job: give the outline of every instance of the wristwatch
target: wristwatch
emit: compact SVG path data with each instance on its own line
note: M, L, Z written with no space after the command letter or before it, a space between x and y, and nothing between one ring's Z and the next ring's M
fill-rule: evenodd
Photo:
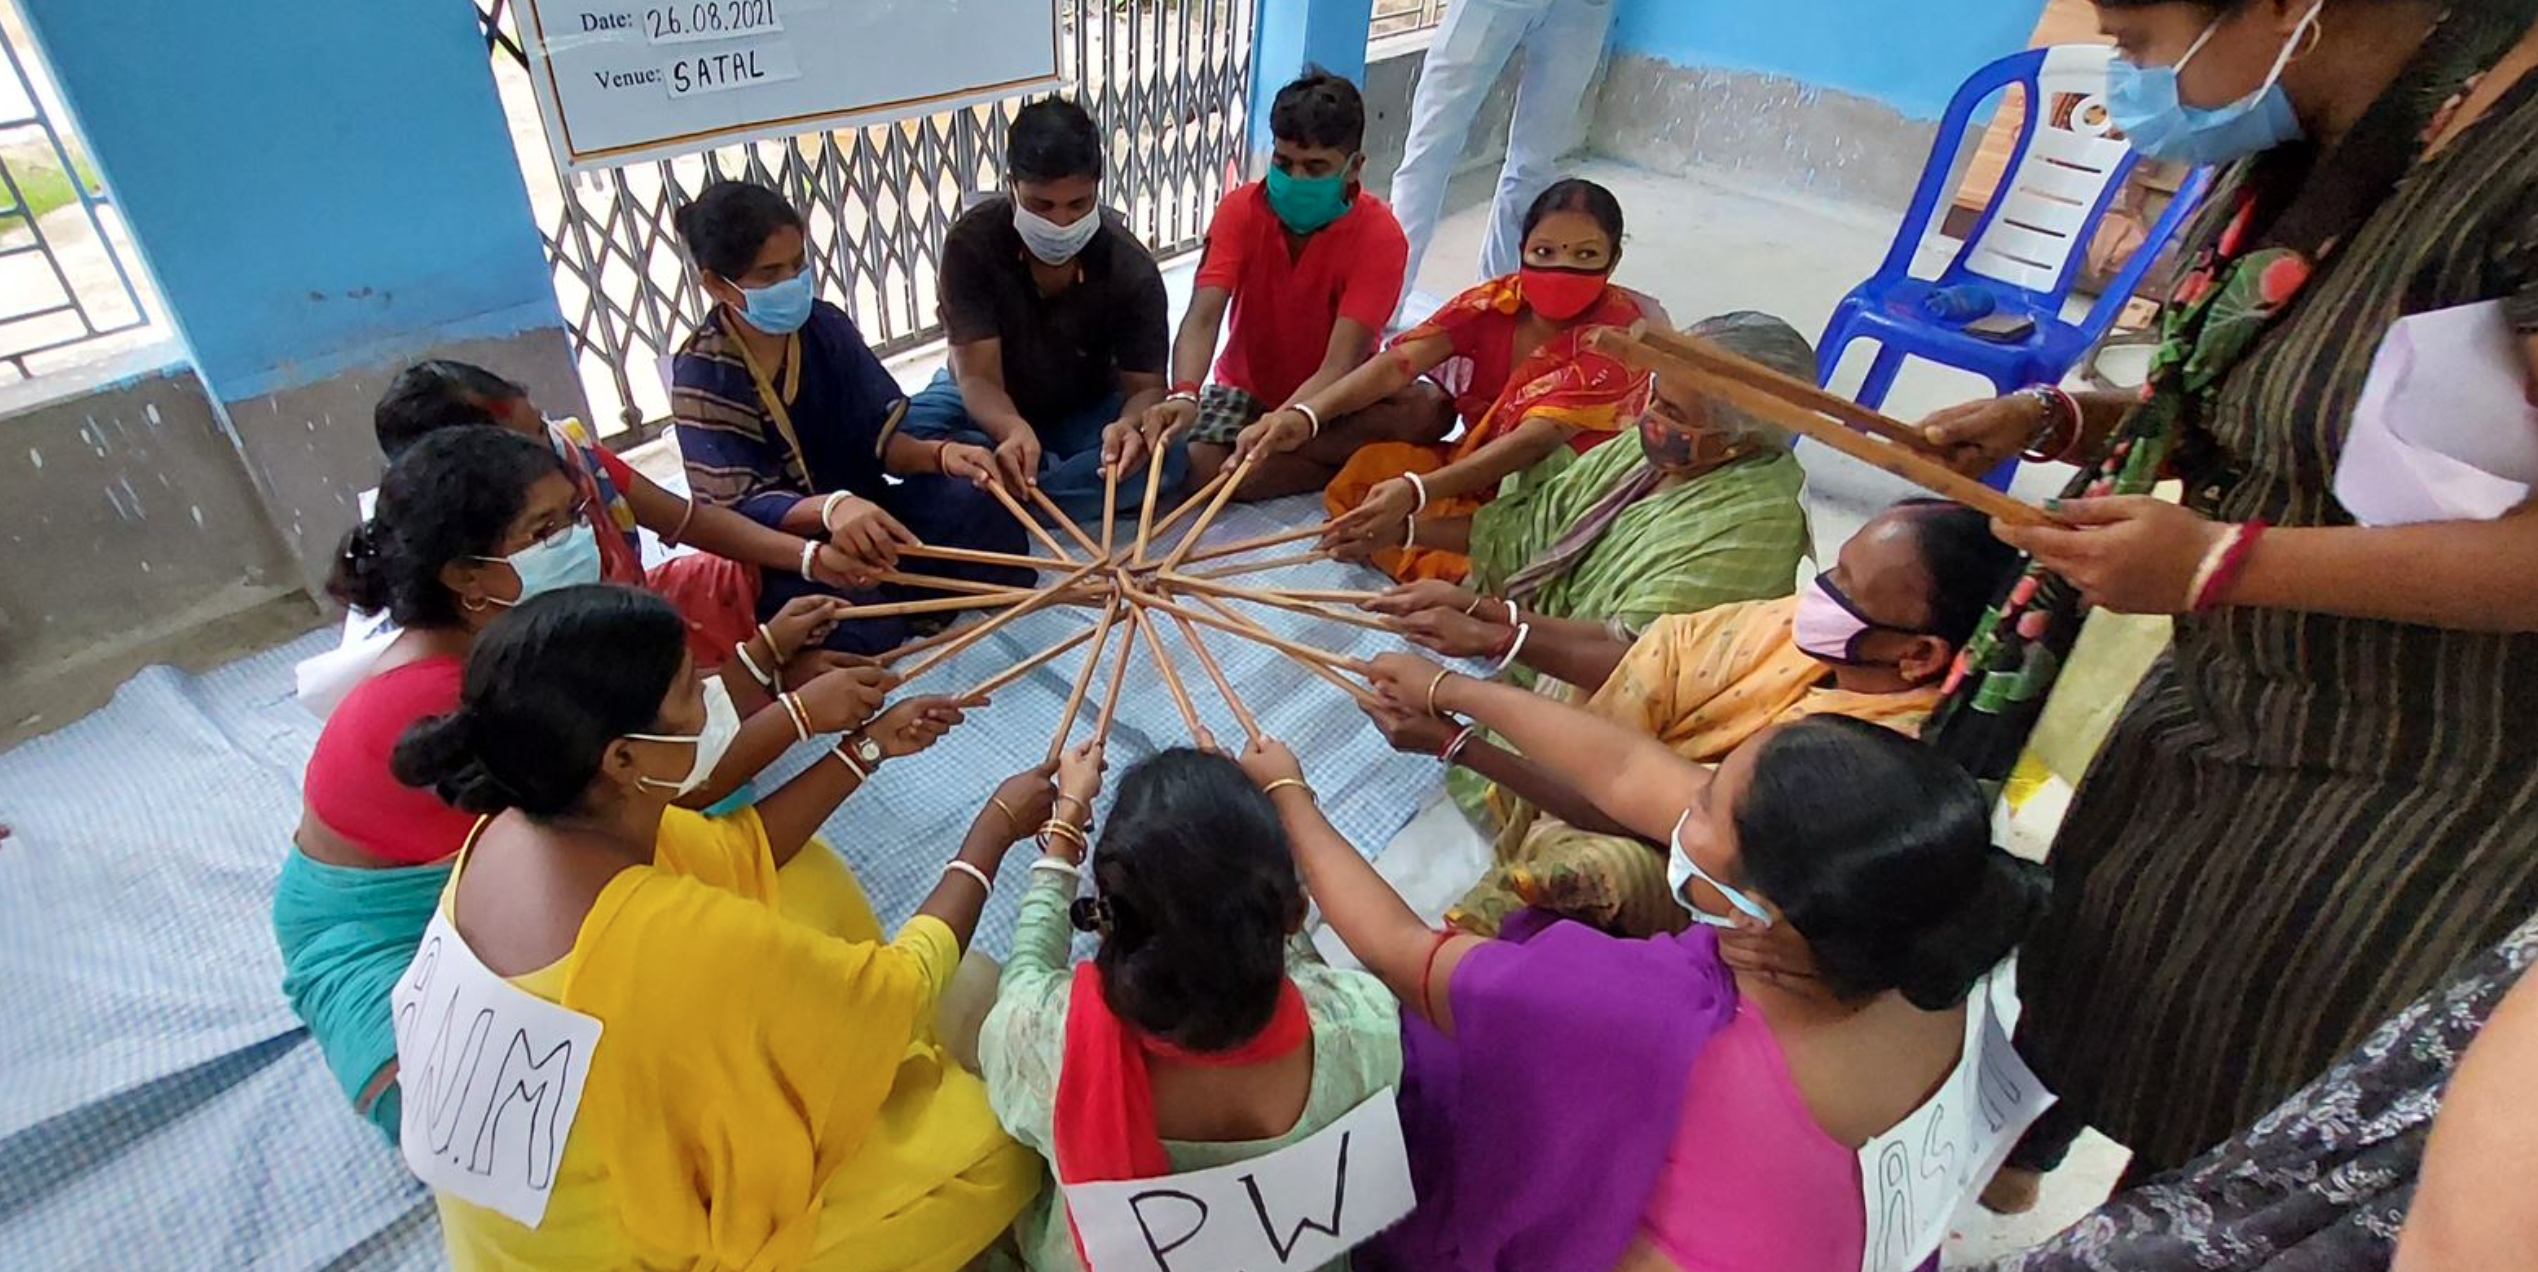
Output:
M886 756L881 745L868 735L858 733L845 739L841 743L859 764L869 770L877 766Z

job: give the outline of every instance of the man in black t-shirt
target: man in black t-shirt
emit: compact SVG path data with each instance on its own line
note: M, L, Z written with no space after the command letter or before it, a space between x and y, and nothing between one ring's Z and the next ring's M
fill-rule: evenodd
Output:
M950 366L910 404L903 427L912 436L989 445L1009 490L1035 483L1070 515L1086 521L1100 517L1102 437L1111 428L1128 428L1166 394L1168 302L1156 263L1119 215L1100 206L1102 155L1100 133L1082 107L1051 97L1022 108L1007 134L1010 193L986 200L960 217L945 237L939 299L951 346ZM1165 457L1164 481L1177 488L1186 470L1186 447L1176 446ZM1132 507L1142 495L1143 480L1120 482L1120 502Z

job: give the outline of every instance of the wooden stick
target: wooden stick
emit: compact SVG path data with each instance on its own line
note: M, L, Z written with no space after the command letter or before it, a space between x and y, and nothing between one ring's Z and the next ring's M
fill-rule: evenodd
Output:
M990 678L960 697L959 701L966 702L985 699L992 694L1017 681L1032 671L1090 639L1099 628L1087 628L1067 640L1026 658L1012 667Z
M1045 492L1035 485L1028 488L1028 493L1036 504L1044 511L1080 546L1094 559L1106 559L1108 554L1103 548L1086 535L1074 519L1065 513Z
M1347 693L1362 705L1371 705L1379 701L1373 693L1341 677L1327 664L1316 659L1331 657L1322 652L1281 640L1263 628L1210 598L1202 596L1201 600L1224 615L1231 621L1216 621L1205 615L1189 614L1190 618L1271 647L1286 655L1308 671ZM1348 669L1366 674L1353 665Z
M1236 694L1228 678L1207 647L1197 626L1184 616L1172 615L1202 665L1248 737L1262 737L1259 723Z
M1105 560L1113 560L1115 553L1116 498L1119 476L1118 465L1110 464L1104 467L1105 486L1102 517L1102 531L1099 556Z
M1164 562L1162 568L1168 571L1179 567L1205 533L1208 527L1261 460L1265 452L1256 448L1235 468L1182 538L1173 552Z
M1063 600L1073 585L1101 567L1100 561L1083 565L1059 583L1034 595L1002 614L970 628L966 635L945 645L902 674L900 682L902 686L933 669L1008 623Z
M1228 578L1271 570L1314 563L1330 559L1330 553L1324 549L1313 552L1246 563L1241 565L1191 573L1188 577L1213 580Z
M1702 362L1611 328L1594 333L1588 340L1596 350L1731 405L1998 520L2019 525L2057 524L2039 509L1991 489L1903 445L1876 441L1845 425L1825 418L1811 403L1821 390L1807 389L1806 403L1716 372Z
M1262 590L1290 599L1349 604L1359 604L1388 595L1387 591L1346 589L1297 589L1273 588Z
M1080 563L1070 560L1059 560L1015 554L921 544L912 546L902 545L898 550L900 555L970 564L1018 567L1051 572L1069 569Z
M1030 512L1023 507L999 482L989 482L985 487L1028 532L1063 563L1074 564L1076 559L1065 547L1057 542Z
M1319 537L1327 528L1327 522L1218 546L1191 554L1184 564L1195 564L1285 544L1304 539Z
M968 595L848 607L840 615L840 621L848 621L1000 607L1024 603L1041 594L1031 589L1009 589L986 595Z
M1117 618L1121 606L1115 603L1106 609L1095 630L1092 647L1078 676L1072 686L1059 729L1047 757L1049 762L1054 762L1063 754L1074 724L1089 690L1092 678L1100 663L1109 633Z
M1218 474L1193 493L1155 525L1154 533L1163 534L1209 499L1229 477L1229 472L1221 470Z
M993 584L944 576L891 570L883 572L876 576L879 581L942 591L976 595L989 595L1012 591L1028 591L1034 589L1018 588L1009 584Z
M1732 379L1841 420L1855 428L1917 446L1926 444L1926 438L1915 428L1808 382L1736 355L1715 342L1670 331L1651 328L1644 338L1659 349L1678 354L1721 376Z
M1127 607L1128 630L1124 637L1121 652L1096 723L1095 742L1106 744L1113 724L1137 645L1137 628L1143 621L1142 612L1132 605Z
M1363 676L1370 670L1361 662L1279 636L1227 607L1220 601L1202 594L1195 598L1217 613L1211 614L1191 611L1171 601L1146 594L1131 592L1139 604L1193 620L1266 645L1281 652L1323 668L1335 668Z
M1146 641L1167 688L1190 728L1195 741L1211 736L1200 716L1164 644L1156 625L1141 618L1135 625Z
M1161 456L1149 456L1146 482L1140 514L1138 531L1130 556L1131 567L1142 567L1153 530L1154 508L1157 500L1162 472Z
M1282 593L1238 587L1168 572L1160 576L1166 583L1221 597L1237 599L1390 634L1395 630L1381 619L1363 614L1329 609L1306 600L1294 599Z

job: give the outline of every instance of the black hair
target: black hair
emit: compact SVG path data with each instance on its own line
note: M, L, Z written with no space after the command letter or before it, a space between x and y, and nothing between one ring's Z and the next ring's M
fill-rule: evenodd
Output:
M385 611L401 627L441 627L459 622L457 601L439 577L442 567L465 558L492 555L526 505L529 491L539 479L567 471L549 445L489 424L464 424L433 431L396 455L383 478L372 517L346 535L326 586L327 595L348 607L367 612Z
M1336 149L1352 155L1362 150L1365 120L1363 101L1356 84L1317 65L1308 65L1301 76L1278 91L1273 103L1270 119L1273 136L1300 146Z
M1284 943L1305 912L1305 896L1280 819L1269 799L1233 760L1217 754L1179 747L1152 756L1127 770L1093 860L1093 878L1108 921L1097 959L1111 1010L1148 1033L1195 1052L1227 1051L1254 1038L1271 1020L1285 975Z
M1098 180L1103 174L1103 147L1099 128L1084 108L1072 100L1052 95L1027 104L1016 113L1007 133L1006 166L1014 181L1051 181L1080 176Z
M769 239L782 228L803 229L804 221L793 205L773 190L746 182L727 180L714 182L674 214L674 228L694 265L727 281L749 274Z
M1555 212L1569 211L1582 212L1593 218L1618 250L1624 236L1624 219L1620 203L1610 190L1593 181L1580 178L1565 178L1551 184L1529 206L1522 221L1521 234L1529 237L1543 219Z
M2018 552L1992 534L1989 516L1942 498L1913 498L1895 505L1910 514L1906 519L1931 586L1927 601L1930 632L1959 647L1971 639L2007 575L2016 567Z
M515 808L534 818L549 818L580 810L607 748L625 734L651 731L686 659L686 625L671 604L646 589L589 583L537 595L492 623L475 643L466 664L460 705L453 714L419 722L408 729L391 755L391 772L407 786L427 788L461 811L486 815Z
M1819 973L1838 996L1854 1001L1893 989L1920 1010L1941 1011L1963 1000L1974 983L2015 949L2046 913L2048 872L1993 845L1988 804L1972 775L1928 745L1857 718L1818 715L1781 727L1762 744L1751 783L1732 812L1740 849L1739 877L1778 905L1787 922L1808 942Z
M500 423L491 406L528 398L527 388L474 364L437 358L409 366L396 375L374 409L374 432L383 454L392 459L430 432L454 425Z

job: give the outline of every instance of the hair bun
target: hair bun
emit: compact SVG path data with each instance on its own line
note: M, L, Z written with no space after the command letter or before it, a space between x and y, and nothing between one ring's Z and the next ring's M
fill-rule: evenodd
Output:
M2050 900L2050 875L2047 868L1994 846L1980 861L1953 911L1920 933L1897 975L1897 990L1913 1005L1926 1011L1946 1010L1961 1002L1979 979L2009 956L2045 917Z
M409 728L391 753L390 770L399 781L411 787L431 790L460 811L489 815L519 805L518 795L486 766L474 747L472 719L465 710L421 721Z

